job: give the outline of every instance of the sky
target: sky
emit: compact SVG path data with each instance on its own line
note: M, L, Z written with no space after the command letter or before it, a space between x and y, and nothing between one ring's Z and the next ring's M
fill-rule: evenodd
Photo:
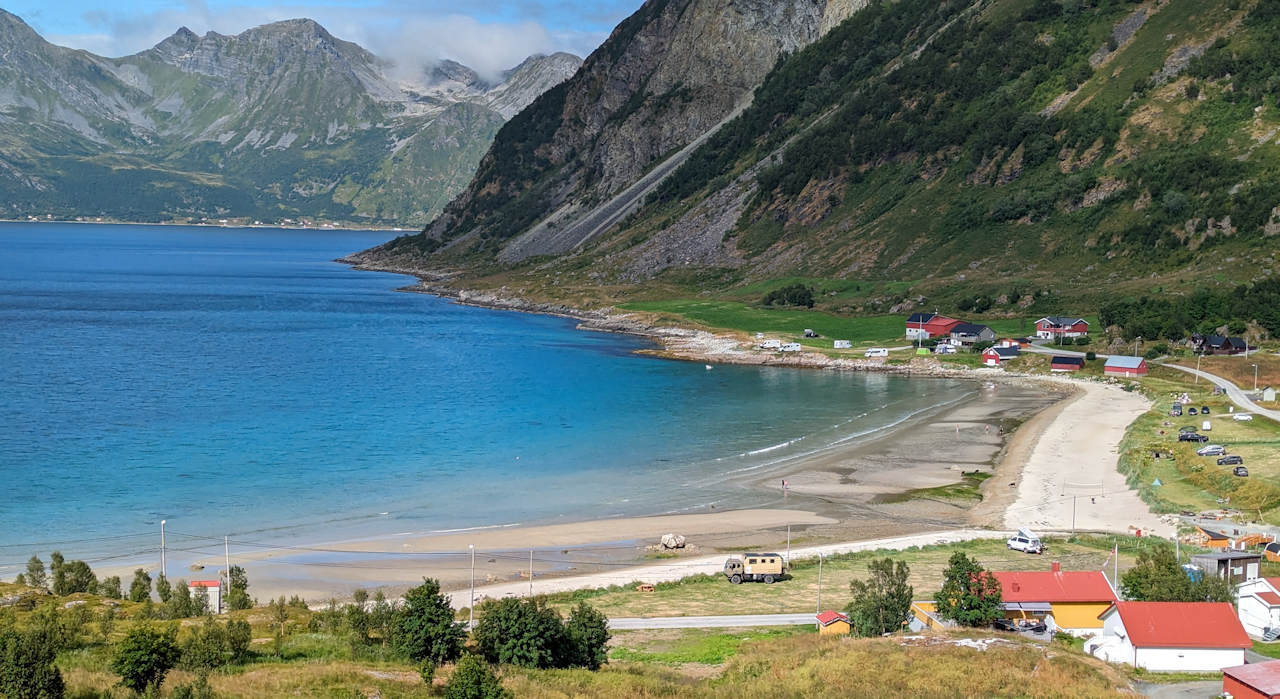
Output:
M114 58L150 48L183 25L200 35L210 30L229 35L272 21L303 17L314 19L339 38L358 43L378 55L402 65L426 65L442 58L453 59L489 75L514 66L531 54L565 51L584 57L606 38L615 25L640 6L641 0L303 0L281 2L269 0L123 0L115 3L89 0L0 0L0 7L22 18L48 41Z

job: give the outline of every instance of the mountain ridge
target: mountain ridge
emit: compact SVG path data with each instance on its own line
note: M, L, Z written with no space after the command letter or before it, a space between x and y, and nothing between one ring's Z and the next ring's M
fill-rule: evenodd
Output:
M121 58L106 58L48 43L18 17L6 12L0 19L0 45L9 47L6 64L0 66L0 123L8 127L0 143L0 217L51 213L147 221L231 216L278 221L306 217L384 225L420 226L462 187L500 124L537 94L573 74L579 61L568 54L528 57L500 83L488 84L460 63L442 61L410 75L352 42L341 40L311 19L284 20L248 29L236 35L196 34L183 26L151 48ZM390 172L415 184L382 192ZM437 79L469 75L475 78L445 85ZM128 191L124 199L107 190Z

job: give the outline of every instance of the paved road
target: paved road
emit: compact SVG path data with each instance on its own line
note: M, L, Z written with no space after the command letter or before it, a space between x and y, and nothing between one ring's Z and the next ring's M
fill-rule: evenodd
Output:
M1229 399L1238 407L1255 414L1264 416L1280 423L1280 411L1263 408L1252 401L1242 390L1229 380L1200 370L1173 364L1164 363L1163 366L1175 369L1199 376L1224 389Z
M616 630L689 628L716 628L803 625L816 623L815 615L810 613L776 614L752 615L663 617L609 618L609 628Z
M1223 685L1221 679L1212 681L1202 681L1167 684L1140 682L1136 683L1136 688L1141 695L1155 699L1207 699L1220 696Z

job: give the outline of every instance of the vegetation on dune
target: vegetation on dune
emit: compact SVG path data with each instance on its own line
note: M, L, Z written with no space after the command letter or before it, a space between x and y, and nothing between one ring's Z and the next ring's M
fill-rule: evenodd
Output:
M850 581L850 588L853 598L845 609L854 632L861 636L876 636L900 630L909 618L914 589L908 584L909 568L906 563L887 558L870 561L868 565L870 579Z

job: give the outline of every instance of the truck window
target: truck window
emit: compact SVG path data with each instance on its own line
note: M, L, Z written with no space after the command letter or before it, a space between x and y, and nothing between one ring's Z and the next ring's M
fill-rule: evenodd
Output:
M747 561L751 564L755 564L758 562L756 558L755 560L754 558Z

